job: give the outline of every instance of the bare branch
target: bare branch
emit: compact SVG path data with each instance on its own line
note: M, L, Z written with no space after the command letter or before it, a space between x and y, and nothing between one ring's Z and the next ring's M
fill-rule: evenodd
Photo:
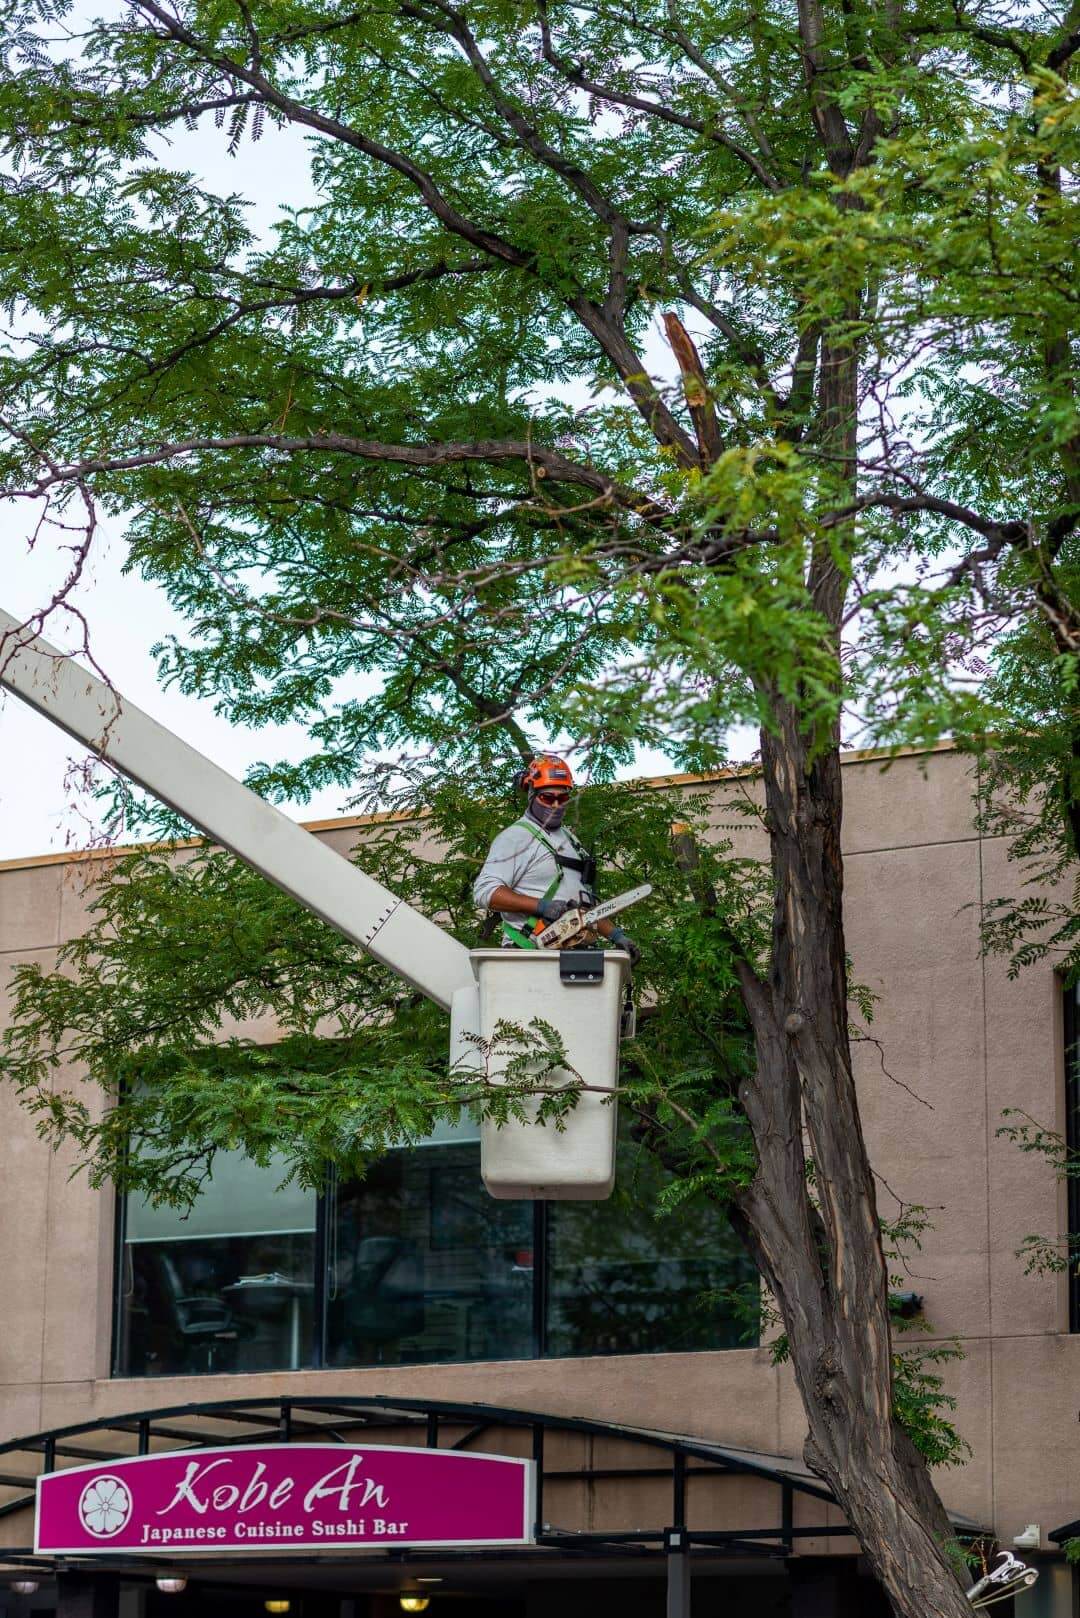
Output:
M447 276L453 277L489 272L500 267L495 260L474 258L453 266L441 260L430 266L387 279L376 286L359 278L339 286L281 288L282 296L238 303L230 313L202 332L196 334L147 367L141 377L147 378L170 368L189 353L212 342L246 318L276 309L295 308L309 303L357 300L382 297L424 282L434 281ZM254 285L273 285L255 280Z
M603 303L598 307L582 293L566 300L617 369L638 409L661 442L674 449L687 466L695 463L692 443L663 402L646 373L643 362L626 337L622 322L626 303L628 246L633 223L600 189L582 167L553 148L501 88L462 15L445 0L429 0L446 19L443 29L458 43L499 114L528 153L571 186L609 231L609 286ZM430 17L414 5L402 5L404 13L435 27Z
M401 4L400 9L403 14L446 33L457 42L500 116L530 155L569 184L597 217L610 229L619 224L625 226L627 222L620 210L609 200L581 166L552 147L503 91L462 15L445 0L429 0L446 20L441 25L419 7L409 3Z
M350 146L408 179L417 189L428 208L446 229L502 262L524 268L531 266L532 258L503 237L476 224L460 213L441 192L433 178L410 157L366 136L362 132L285 94L262 72L212 50L156 0L126 0L131 7L152 16L172 38L227 75L250 85L268 105L275 107L289 119Z
M253 92L244 94L231 94L182 104L150 113L139 113L112 103L108 108L102 107L103 118L64 113L62 118L63 128L93 130L101 128L106 119L109 125L121 116L125 125L132 128L160 128L168 124L183 120L193 120L207 112L217 112L239 107L257 105L262 101L262 96Z
M354 438L343 434L328 432L306 437L253 433L179 441L123 456L95 458L65 466L53 466L46 475L24 488L7 491L8 497L37 498L60 484L75 484L95 474L128 470L167 462L189 454L247 448L266 449L282 453L339 453L364 459L422 467L434 467L466 462L497 463L518 461L535 470L537 475L592 490L606 503L632 513L665 532L673 528L674 514L647 495L626 487L599 470L566 457L558 451L523 440L459 442L428 444L392 444Z
M684 391L698 441L701 466L706 468L718 459L723 447L714 407L710 397L704 369L695 344L674 311L667 311L663 317L667 338L682 374Z
M661 102L617 90L590 78L579 67L569 62L556 51L552 40L546 4L540 0L539 9L543 58L570 83L596 98L611 105L627 107L672 124L728 150L747 166L763 186L770 191L777 192L783 189L781 182L770 172L756 155L714 123L693 117Z
M772 161L774 156L773 147L766 133L759 123L745 96L740 95L734 85L696 45L678 17L674 0L666 0L666 11L671 34L686 56L729 100L766 159Z
M350 146L407 178L418 190L423 202L445 228L504 264L534 271L534 257L518 248L511 241L465 217L442 193L432 177L407 155L374 140L358 130L286 95L265 74L211 50L155 0L126 0L129 5L155 18L171 37L226 74L252 86L271 105L292 120ZM661 444L673 450L686 468L696 465L696 446L663 402L638 356L619 325L581 291L565 300L616 369L634 403Z
M673 450L681 464L688 469L698 466L698 455L695 440L680 425L660 396L646 371L642 360L626 337L621 327L608 318L605 310L583 294L578 294L568 300L568 305L611 361L639 412L661 444Z
M676 266L675 275L683 298L709 321L726 339L735 355L753 374L771 407L779 412L781 402L769 378L764 354L759 345L746 335L723 309L697 292L687 271L681 266Z
M879 492L861 498L835 510L822 519L821 527L830 528L840 525L861 512L875 508L885 508L898 515L923 511L940 515L969 527L993 542L1000 539L1002 546L1026 538L1028 531L1026 522L1015 520L1001 521L983 517L970 509L948 500L923 493L910 496L902 496L888 492Z
M1074 26L1070 30L1049 53L1047 59L1047 66L1059 73L1069 62L1074 54L1080 50L1080 29ZM1075 4L1072 10L1074 19L1080 9Z

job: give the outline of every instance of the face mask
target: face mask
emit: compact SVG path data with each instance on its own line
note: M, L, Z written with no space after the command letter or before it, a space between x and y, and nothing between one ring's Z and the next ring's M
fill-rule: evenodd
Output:
M539 826L546 830L554 830L560 827L566 814L567 804L548 805L542 804L534 794L530 801L528 812L530 817L534 819Z

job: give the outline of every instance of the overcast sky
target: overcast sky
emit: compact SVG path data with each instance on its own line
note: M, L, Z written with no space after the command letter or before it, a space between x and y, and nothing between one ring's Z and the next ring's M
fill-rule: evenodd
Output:
M160 689L149 648L171 632L186 632L159 588L121 571L125 555L121 524L112 523L96 539L86 581L75 599L89 621L95 656L118 690L237 776L261 757L302 756L307 741L299 725L261 732L238 730L213 713L213 704ZM0 860L88 845L95 826L95 806L66 778L70 763L86 756L64 735L8 694L0 699ZM259 143L245 142L234 160L225 153L225 135L208 119L194 134L180 129L173 143L158 142L161 160L170 167L191 169L219 193L239 192L251 201L249 218L258 235L266 235L283 199L297 208L313 198L305 145L297 131L276 129L268 120ZM37 513L27 505L0 506L0 606L23 619L49 599L67 571L56 537L43 536L34 552L26 545ZM340 812L343 794L335 788L295 811L302 818L319 818ZM51 620L47 636L68 649L62 617Z
M84 581L75 599L89 622L94 656L119 691L238 777L257 759L303 757L307 744L302 727L294 725L256 732L237 729L213 713L213 705L159 687L150 648L171 632L187 633L158 587L122 573L125 552L120 522L101 528ZM96 805L71 778L70 765L87 757L65 736L10 695L0 694L0 860L89 846L98 828ZM313 199L305 137L294 129L277 130L268 120L258 144L245 139L236 158L227 157L224 134L207 118L195 133L179 129L173 142L158 142L161 159L168 167L190 169L219 194L239 193L250 201L249 217L255 232L266 240L282 201L299 208ZM55 537L43 536L33 551L27 545L38 512L27 504L0 504L0 607L24 619L50 599L66 573L68 560ZM324 818L342 812L345 794L335 787L290 812L303 819ZM634 774L663 772L668 766L660 754L642 754ZM56 616L47 629L48 638L68 649L63 620ZM655 361L661 364L664 351L658 338Z

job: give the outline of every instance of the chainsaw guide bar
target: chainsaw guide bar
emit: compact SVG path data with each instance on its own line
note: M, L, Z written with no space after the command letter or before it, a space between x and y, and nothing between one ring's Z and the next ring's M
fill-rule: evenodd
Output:
M569 911L534 937L534 944L540 948L563 948L593 928L598 922L607 919L651 894L652 886L646 883L585 909L579 906Z

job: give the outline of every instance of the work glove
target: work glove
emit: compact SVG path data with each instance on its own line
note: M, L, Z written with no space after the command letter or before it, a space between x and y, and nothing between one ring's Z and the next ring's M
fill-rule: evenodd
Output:
M615 947L626 951L629 955L632 969L639 964L642 952L639 946L620 928L615 927L610 934L610 943Z
M576 908L576 902L568 899L542 898L537 901L536 913L543 920L550 923L558 920L570 910Z

